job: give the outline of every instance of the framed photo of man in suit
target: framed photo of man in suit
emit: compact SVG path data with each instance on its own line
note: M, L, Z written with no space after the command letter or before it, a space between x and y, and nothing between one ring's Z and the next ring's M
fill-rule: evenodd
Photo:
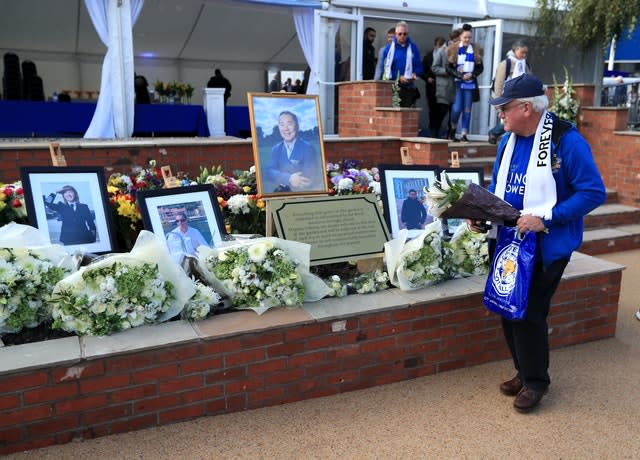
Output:
M264 196L301 195L327 193L326 165L318 100L317 96L277 94L248 93L248 98L258 193Z

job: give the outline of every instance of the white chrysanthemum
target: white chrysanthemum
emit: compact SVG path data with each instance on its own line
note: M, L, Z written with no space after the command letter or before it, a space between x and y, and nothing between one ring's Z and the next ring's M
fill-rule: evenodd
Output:
M380 182L375 181L371 181L369 184L370 189L371 187L372 192L376 194L376 195L380 195L381 193L381 186Z
M246 214L250 212L248 196L243 194L238 194L231 196L227 202L228 207L232 213L237 214Z
M338 183L337 187L338 191L349 191L353 189L353 180L350 178L342 178Z

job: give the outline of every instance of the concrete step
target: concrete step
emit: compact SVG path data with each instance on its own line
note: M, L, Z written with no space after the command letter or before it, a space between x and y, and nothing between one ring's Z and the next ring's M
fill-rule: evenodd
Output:
M640 223L633 225L624 225L611 228L606 228L585 230L583 234L583 242L578 250L589 255L596 255L630 250L640 248Z
M630 206L609 202L609 193L607 196L607 202L603 205L597 208L587 215L584 220L585 229L610 228L621 226L640 224L640 209Z

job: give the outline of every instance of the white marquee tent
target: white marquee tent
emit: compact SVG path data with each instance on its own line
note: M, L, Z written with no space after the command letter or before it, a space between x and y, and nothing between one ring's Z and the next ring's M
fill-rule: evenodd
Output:
M499 18L499 35L491 38L491 47L498 49L495 59L500 59L502 33L528 36L531 32L530 20L535 0L461 0L455 3L438 0L333 0L325 2L312 0L95 0L107 9L111 5L141 5L137 21L133 18L132 51L135 72L144 75L152 85L155 80L188 82L197 88L203 87L215 68L220 68L233 85L230 105L246 105L246 91L266 91L267 72L277 70L304 70L309 63L313 71L312 81L320 83L318 92L330 126L335 32L340 29L342 54L351 58L351 75L357 75L362 33L366 25L376 27L379 31L376 47L382 46L384 30L401 18L412 24L412 38L426 49L436 35L441 35L459 22ZM39 75L44 79L45 94L66 90L87 92L100 90L103 65L107 48L96 31L87 7L92 0L0 0L0 51L17 53L22 61L28 59L36 63ZM298 21L307 18L306 27L293 21L296 10ZM201 93L197 90L193 102L200 103ZM120 91L128 101L132 97ZM120 54L127 56L124 47Z

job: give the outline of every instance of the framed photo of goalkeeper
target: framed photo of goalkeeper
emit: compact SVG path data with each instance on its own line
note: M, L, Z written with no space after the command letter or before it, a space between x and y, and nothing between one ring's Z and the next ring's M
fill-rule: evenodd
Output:
M396 165L384 164L379 166L382 198L385 218L389 230L393 238L397 237L400 231L407 228L409 238L415 237L430 223L435 219L428 211L428 207L425 201L426 191L434 182L439 170L438 166L432 165Z
M483 172L482 168L454 168L446 170L446 174L451 181L459 180L463 180L466 184L473 183L480 186L483 186ZM457 218L451 219L453 218L446 219L442 218L443 234L446 236L452 236L459 227L467 221L465 219Z

